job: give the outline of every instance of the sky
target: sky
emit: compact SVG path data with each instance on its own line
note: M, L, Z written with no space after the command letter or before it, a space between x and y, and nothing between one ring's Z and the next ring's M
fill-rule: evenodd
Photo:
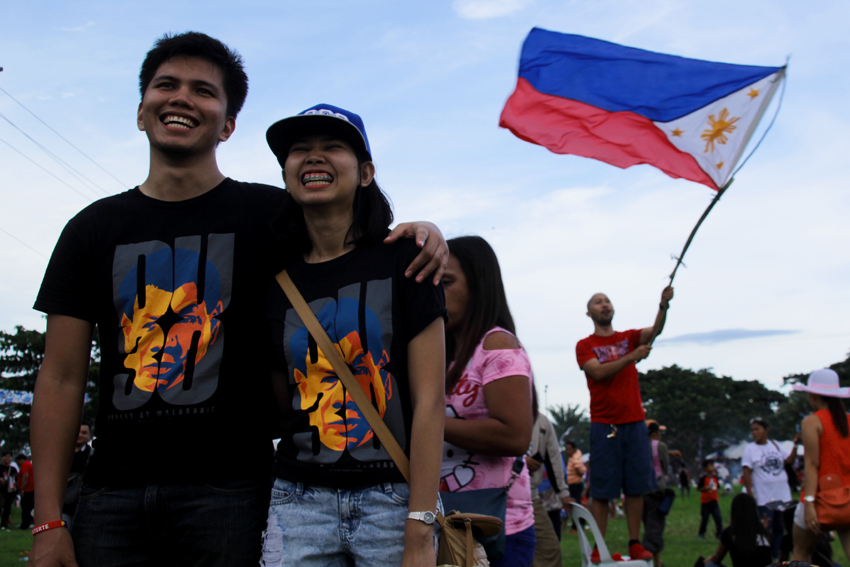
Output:
M279 166L265 143L265 131L273 122L324 101L361 114L373 149L378 181L393 201L397 220L430 220L448 237L476 234L486 238L498 253L520 340L530 354L543 403L589 405L588 387L575 359L575 343L593 331L584 306L594 292L608 293L616 309L614 325L618 331L652 325L660 296L686 238L715 193L703 185L670 178L647 164L624 170L590 159L559 155L521 140L497 125L501 109L515 86L521 42L533 27L584 35L649 50L728 63L780 66L790 57L787 87L775 125L701 228L678 274L667 324L650 357L637 366L642 371L675 364L780 387L784 376L813 370L845 359L850 349L850 251L848 168L850 119L844 111L850 84L850 3L830 0L808 5L785 0L692 2L667 0L435 0L428 2L342 1L146 2L6 2L0 22L0 247L0 330L11 331L18 325L43 331L46 322L32 307L49 256L66 221L95 199L123 191L145 181L148 165L148 141L136 127L138 69L147 50L162 33L199 30L218 38L242 53L251 87L234 135L217 150L220 169L234 179L281 185Z

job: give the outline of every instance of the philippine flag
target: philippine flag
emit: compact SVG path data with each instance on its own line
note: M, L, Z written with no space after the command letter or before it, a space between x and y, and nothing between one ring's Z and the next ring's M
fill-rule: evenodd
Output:
M672 177L703 183L716 190L726 185L751 136L785 74L785 67L744 66L691 59L632 48L596 39L533 28L524 42L516 89L505 104L499 125L509 129L519 138L545 147L558 154L571 154L597 159L622 168L649 163Z

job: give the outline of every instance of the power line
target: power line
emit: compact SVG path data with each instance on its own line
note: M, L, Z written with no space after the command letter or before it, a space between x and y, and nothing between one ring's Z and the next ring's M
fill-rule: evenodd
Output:
M64 169L79 181L85 185L86 185L86 181L98 188L105 196L109 194L102 188L72 167L45 147L16 125L4 115L0 112L0 118L2 118L31 141L44 152L58 163Z
M2 232L39 255L48 260L49 258L22 240L18 238L4 229L0 227L0 232Z
M83 193L76 188L71 185L51 172L31 158L22 153L22 152L1 138L0 141L10 147L14 151L59 181L71 189L90 201L93 199L90 196Z
M111 177L121 185L122 189L127 187L127 185L116 177L75 145L63 136L14 97L9 93L0 87L0 91L1 91L8 96L15 102L29 113L45 126L94 164L105 173Z

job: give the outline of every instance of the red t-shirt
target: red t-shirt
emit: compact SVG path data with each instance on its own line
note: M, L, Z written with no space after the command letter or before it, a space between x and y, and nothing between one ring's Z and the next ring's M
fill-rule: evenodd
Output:
M639 390L638 375L635 364L631 363L618 373L607 380L597 381L587 375L587 381L590 394L590 409L592 422L607 424L622 424L645 420L645 415ZM576 346L577 361L580 368L594 357L601 363L613 362L636 349L640 343L640 330L630 330L623 332L616 332L609 336L603 337L594 334L578 342Z
M21 465L18 477L19 481L22 480L22 474L29 474L27 483L23 486L22 491L25 492L34 492L33 472L32 465L31 461L26 461Z
M698 488L702 488L709 485L710 482L712 490L700 492L700 503L706 503L719 500L718 491L719 482L715 472L710 475L705 474L698 480Z

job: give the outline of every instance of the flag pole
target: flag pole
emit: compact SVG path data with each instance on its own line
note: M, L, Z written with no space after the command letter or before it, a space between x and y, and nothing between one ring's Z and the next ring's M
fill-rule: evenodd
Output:
M705 219L727 189L730 187L734 180L733 177L726 185L719 189L717 193L707 208L702 215L690 234L680 255L676 257L677 263L673 271L670 276L670 284L671 286L679 267L683 262L684 257L696 233Z
M679 266L683 264L683 259L697 231L710 212L720 199L726 190L730 187L734 180L733 178L717 191L717 193L694 227L677 259L677 263L669 277L670 281L668 285L672 285L674 279L678 270ZM648 345L652 346L657 335L654 330Z

